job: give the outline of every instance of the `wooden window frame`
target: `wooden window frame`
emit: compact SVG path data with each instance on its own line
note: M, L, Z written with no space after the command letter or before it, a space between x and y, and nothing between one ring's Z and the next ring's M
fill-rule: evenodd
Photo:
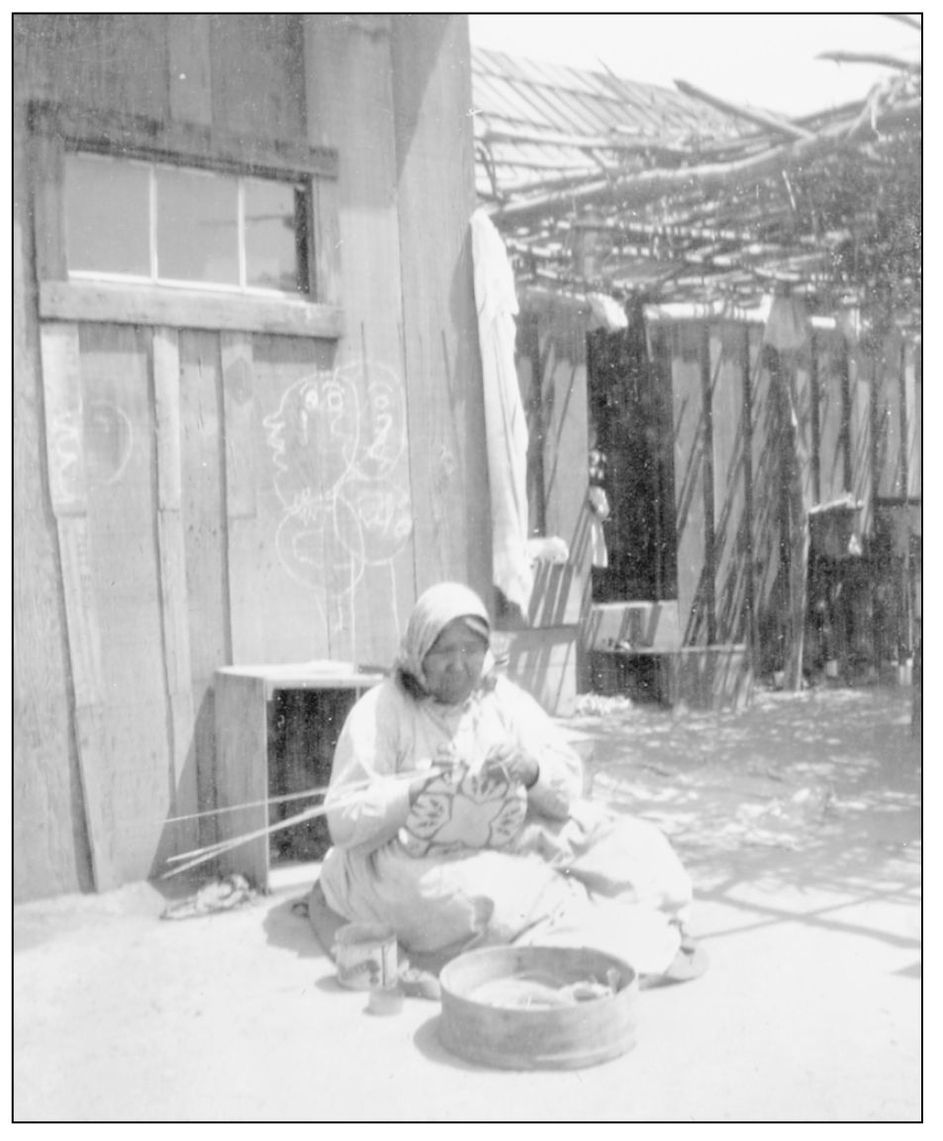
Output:
M161 122L141 117L89 111L33 101L29 108L39 315L41 319L102 322L281 334L338 339L344 330L339 285L337 184L338 160L335 149L282 142L271 142L220 132L199 125ZM308 191L308 297L257 296L203 287L190 289L173 286L69 279L66 261L64 205L64 159L67 151L79 151L241 175L288 180L305 185Z

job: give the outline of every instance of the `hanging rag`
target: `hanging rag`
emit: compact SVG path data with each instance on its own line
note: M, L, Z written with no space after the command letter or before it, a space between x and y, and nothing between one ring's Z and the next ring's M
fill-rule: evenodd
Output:
M526 485L528 434L515 365L515 317L518 311L513 274L503 241L483 209L477 209L471 219L475 293L483 374L488 465L491 493L493 581L507 599L527 614L534 579L527 552L528 516Z
M596 485L591 485L588 492L588 498L589 508L591 566L604 569L609 567L609 559L603 523L609 518L610 508L607 495L603 487Z
M599 328L605 329L609 333L627 328L628 319L623 306L609 295L597 292L586 295L590 306L590 316L587 331L592 331Z

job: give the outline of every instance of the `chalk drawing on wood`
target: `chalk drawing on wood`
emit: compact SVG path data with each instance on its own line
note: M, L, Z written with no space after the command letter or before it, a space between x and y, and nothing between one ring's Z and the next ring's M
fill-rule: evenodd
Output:
M388 565L408 541L413 525L406 463L406 413L404 389L398 376L383 365L360 362L330 372L322 371L295 382L286 389L276 411L264 419L265 438L272 451L275 488L283 513L276 532L276 548L282 567L293 580L329 599L350 598L368 566Z
M50 441L49 458L54 470L50 474L50 482L53 488L59 489L59 498L64 502L80 502L83 498L84 476L81 410L67 411L63 410L53 416L48 428Z
M114 484L120 479L127 465L133 450L133 429L131 420L124 411L109 401L93 401L86 404L84 411L84 432L86 472L89 480L101 484Z

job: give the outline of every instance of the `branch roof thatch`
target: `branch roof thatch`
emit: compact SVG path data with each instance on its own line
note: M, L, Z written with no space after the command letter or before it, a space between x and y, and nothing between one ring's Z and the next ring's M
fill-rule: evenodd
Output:
M922 110L920 66L883 57L892 74L861 101L795 120L754 108L736 107L679 80L676 91L632 82L612 75L520 59L476 48L473 57L478 192L509 247L519 281L606 292L617 296L640 291L652 302L711 304L726 301L741 310L756 307L776 284L803 295L810 311L831 315L846 306L882 313L876 319L918 328L920 311Z

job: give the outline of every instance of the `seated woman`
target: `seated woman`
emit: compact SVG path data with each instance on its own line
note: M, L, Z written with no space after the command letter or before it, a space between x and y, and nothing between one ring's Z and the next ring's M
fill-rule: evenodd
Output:
M644 821L614 815L583 798L582 762L540 706L498 670L490 648L490 622L480 597L463 585L443 582L421 595L409 620L392 676L367 692L350 712L338 742L326 807L333 846L324 859L320 883L328 905L350 921L387 923L408 952L455 951L490 944L590 946L619 956L643 975L663 975L671 965L683 978L682 931L693 896L689 878L661 832Z

